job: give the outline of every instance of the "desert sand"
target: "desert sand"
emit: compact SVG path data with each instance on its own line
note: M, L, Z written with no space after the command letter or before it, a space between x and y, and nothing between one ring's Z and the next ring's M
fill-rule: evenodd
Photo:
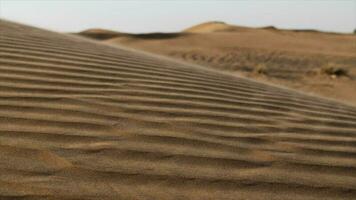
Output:
M146 199L230 199L284 199L333 199L356 199L356 107L339 102L255 81L216 70L118 46L107 45L77 36L52 32L1 20L0 27L0 199Z
M187 29L178 33L129 34L100 30L100 34L93 34L92 30L84 31L79 34L96 39L102 39L103 43L118 44L176 58L221 70L253 79L291 88L312 94L334 99L356 105L356 34L344 34L328 33L311 30L281 30L274 27L254 28L230 25L222 22L208 22Z

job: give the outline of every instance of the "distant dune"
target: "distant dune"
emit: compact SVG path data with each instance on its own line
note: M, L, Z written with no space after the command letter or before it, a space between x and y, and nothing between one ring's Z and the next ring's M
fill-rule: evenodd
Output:
M356 107L235 76L216 70L118 46L108 45L73 35L56 33L1 20L0 27L0 199L57 199L139 200L156 199L218 199L296 200L316 199L331 200L356 199ZM202 36L192 35L189 42L200 41ZM339 51L343 58L354 59L347 52ZM276 58L291 62L284 53ZM179 40L175 50L180 51L183 42ZM213 38L207 36L208 41L214 42ZM253 61L255 54L248 54Z
M133 34L128 34L122 37L113 37L104 41L105 43L122 45L168 56L230 72L232 74L236 74L267 82L289 87L302 91L335 99L356 105L356 50L356 35L348 34L325 33L314 30L281 30L274 27L251 28L231 25L221 22L208 22L187 29L180 33L161 34L154 38L147 38L137 37ZM175 37L165 37L169 35Z
M101 40L110 39L116 37L122 36L125 35L130 35L128 34L121 33L119 32L102 29L89 29L78 33L80 34L80 35L91 38Z
M234 26L230 25L223 22L213 21L215 22L208 22L197 25L189 28L183 31L183 32L192 33L205 33L220 32L239 31L241 31L249 28Z

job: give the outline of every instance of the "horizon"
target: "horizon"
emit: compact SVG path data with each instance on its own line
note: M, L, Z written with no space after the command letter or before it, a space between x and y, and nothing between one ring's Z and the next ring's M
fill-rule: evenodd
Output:
M351 0L329 1L316 0L314 1L280 1L276 0L262 1L255 0L251 1L195 1L191 2L185 1L175 1L167 2L155 0L142 2L138 1L99 1L95 0L87 1L82 0L68 1L61 1L55 0L51 1L31 0L26 1L20 0L0 0L0 18L3 19L60 32L77 32L94 28L98 28L130 33L171 32L179 32L190 27L203 23L213 21L221 21L232 25L252 27L256 28L269 26L273 26L279 29L306 30L316 30L325 32L346 33L352 33L356 28L356 1Z

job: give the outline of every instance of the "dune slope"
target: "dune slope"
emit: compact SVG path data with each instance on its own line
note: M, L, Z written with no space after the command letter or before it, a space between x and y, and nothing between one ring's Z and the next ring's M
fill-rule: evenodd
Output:
M205 69L197 66L121 48L107 46L79 38L38 29L1 20L0 26L0 199L308 199L356 199L356 108L340 103L279 88Z

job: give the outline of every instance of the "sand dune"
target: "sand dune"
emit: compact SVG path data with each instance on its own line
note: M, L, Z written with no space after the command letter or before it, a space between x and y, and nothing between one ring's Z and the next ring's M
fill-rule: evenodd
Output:
M90 38L100 40L112 39L113 38L123 36L127 36L130 34L121 33L116 31L112 31L104 29L94 28L96 29L90 29L77 33L80 35Z
M1 20L0 26L0 199L308 199L356 199L356 108L345 104L229 75L202 67L119 47L104 45L78 37L51 32Z
M327 33L310 30L281 30L274 27L254 28L235 26L220 22L208 22L190 28L180 33L170 33L170 37L164 37L164 33L157 37L139 37L135 34L129 34L111 37L104 41L105 43L122 45L172 57L226 71L233 74L237 74L258 80L285 86L313 94L320 95L356 105L356 55L356 35Z
M183 31L183 32L190 33L205 33L220 32L239 31L248 30L248 28L244 27L232 26L223 22L218 21L214 21L212 22L208 22L200 24L197 25L184 30Z

